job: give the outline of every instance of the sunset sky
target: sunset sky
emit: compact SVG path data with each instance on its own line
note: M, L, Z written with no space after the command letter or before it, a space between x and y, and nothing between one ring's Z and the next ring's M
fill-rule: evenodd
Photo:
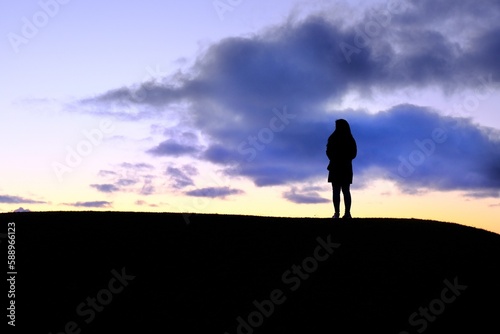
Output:
M0 2L1 33L0 122L1 156L0 213L23 208L33 211L80 210L222 213L300 217L331 217L331 187L327 180L326 141L339 117L348 120L358 145L358 156L354 161L352 217L409 217L454 222L500 233L500 60L500 3L496 0L345 1L179 0L116 1L25 0Z

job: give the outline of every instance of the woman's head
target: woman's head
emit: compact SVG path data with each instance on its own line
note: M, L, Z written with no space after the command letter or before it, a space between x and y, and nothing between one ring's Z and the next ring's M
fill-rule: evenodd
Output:
M337 119L335 123L336 127L336 129L335 131L340 133L343 134L351 134L351 132L349 124L345 119Z

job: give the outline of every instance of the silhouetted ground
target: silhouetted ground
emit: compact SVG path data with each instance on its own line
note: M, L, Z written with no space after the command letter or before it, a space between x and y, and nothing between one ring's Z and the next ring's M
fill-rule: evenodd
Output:
M99 212L55 212L51 213L20 213L0 215L1 233L7 233L6 221L16 222L16 261L18 274L16 284L16 328L17 332L58 333L266 333L432 333L498 333L500 329L500 235L456 224L408 219L354 219L347 223L332 223L331 219L300 219L221 215L199 215ZM6 239L1 239L2 259L7 262Z

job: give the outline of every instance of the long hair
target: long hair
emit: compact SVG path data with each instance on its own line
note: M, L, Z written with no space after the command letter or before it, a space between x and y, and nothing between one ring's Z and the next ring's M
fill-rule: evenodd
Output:
M343 137L352 137L352 135L349 123L344 119L337 119L335 122L336 127L334 133L337 133L338 136Z
M328 139L327 146L327 154L330 160L337 159L346 159L351 160L355 158L357 154L357 149L355 140L352 135L349 123L344 119L337 119L335 122L336 127L334 131Z

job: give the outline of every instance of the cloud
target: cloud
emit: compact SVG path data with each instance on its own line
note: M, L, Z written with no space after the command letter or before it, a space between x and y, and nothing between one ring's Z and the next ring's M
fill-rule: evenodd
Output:
M377 87L388 89L434 85L445 87L467 85L472 72L475 76L486 76L492 74L496 81L500 76L500 66L494 57L500 46L497 36L500 25L496 19L500 12L498 2L490 1L488 6L479 6L483 10L470 10L474 5L469 1L459 1L462 5L454 5L442 0L408 5L401 10L390 12L384 8L377 8L379 15L369 11L359 22L343 22L329 18L327 14L311 16L299 21L290 20L259 35L247 38L237 37L227 38L211 46L198 60L191 75L186 75L161 83L147 83L137 89L123 88L110 91L90 101L161 106L183 101L194 102L194 121L214 130L219 129L218 122L225 119L238 124L259 124L266 115L264 107L281 105L285 100L289 105L311 107L320 105L326 101L340 98L349 91L355 90L363 93ZM147 91L147 97L140 101L131 98L131 90L136 92ZM234 110L251 112L251 117L245 113L240 113L240 119L224 117ZM459 31L464 31L457 41L455 26L461 26ZM436 16L435 6L448 9ZM471 24L464 28L463 21L468 18ZM472 22L480 19L481 25ZM487 25L484 18L489 18Z
M120 189L116 186L112 184L93 184L90 186L101 192L107 193L111 193L119 191Z
M165 138L146 152L157 157L188 157L217 164L227 176L244 176L260 187L327 179L325 145L336 118L346 118L350 123L359 146L359 156L354 162L355 173L354 182L368 184L374 178L393 179L405 192L419 194L422 188L442 190L462 190L477 194L491 194L500 189L500 130L477 125L469 118L445 116L438 110L416 105L399 104L373 114L363 110L333 110L331 104L340 102L351 92L368 97L374 90L392 92L396 90L434 87L448 94L473 90L478 102L484 101L499 88L500 65L496 57L500 51L500 4L496 1L463 1L426 0L416 2L395 2L400 6L389 6L385 3L372 8L356 21L320 14L298 20L292 19L250 37L230 37L213 44L199 57L190 72L133 87L118 88L81 102L88 104L120 105L138 109L156 108L163 111L180 104L188 105L180 117L179 129L164 133ZM181 170L171 170L173 186L180 188L190 185L192 178ZM284 196L292 201L306 202L310 196L293 188ZM217 191L226 188L204 188L190 192L195 196L216 196Z
M442 190L500 189L500 130L475 125L471 119L439 115L435 110L411 105L398 105L388 110L373 114L367 112L351 110L333 113L323 121L303 121L291 124L284 132L276 135L273 140L260 151L255 148L256 156L254 160L248 161L241 155L239 164L226 167L226 174L250 177L258 186L287 184L292 181L302 182L312 178L326 178L327 174L326 166L328 162L325 153L326 140L333 129L333 120L337 118L348 118L358 145L358 157L354 160L355 178L363 183L377 177L390 178L402 186L413 188L424 187ZM237 156L238 147L228 145L225 150ZM210 159L214 163L225 164L224 154L221 159Z
M107 201L89 201L87 202L65 203L65 205L77 207L94 208L104 208L111 207L112 205L112 203Z
M227 187L206 187L208 188L204 188L188 191L185 194L189 196L201 197L220 198L224 198L230 195L244 194L244 191L238 189L234 189Z
M177 126L177 127L165 129L163 134L167 139L162 142L155 147L147 151L149 153L156 156L165 156L178 157L187 155L190 156L195 155L203 150L203 148L199 143L199 139L197 134L191 131L182 129Z
M126 169L141 170L150 170L154 169L154 166L150 164L144 163L133 163L123 162L125 163L121 163L120 166L126 168Z
M314 188L305 188L301 190L297 189L296 187L292 187L292 189L284 193L283 192L283 197L292 202L299 204L309 204L328 203L331 201L320 196L317 191L320 189Z
M13 204L22 204L20 203L29 204L43 204L47 202L29 199L17 196L4 195L0 195L0 203Z
M150 153L154 155L161 156L172 156L176 157L184 155L192 155L195 153L199 152L199 148L190 145L186 145L178 143L170 139L162 142L157 146L148 151Z
M471 119L441 115L432 109L409 105L399 105L387 110L373 114L363 111L352 110L332 113L329 118L322 121L303 121L290 124L286 130L278 134L261 150L255 149L255 158L251 161L247 161L247 156L238 153L238 140L228 141L223 154L212 155L210 161L225 166L226 174L232 176L244 176L253 180L257 186L282 185L292 182L303 182L315 178L324 178L326 183L328 161L325 154L326 141L333 128L333 119L344 117L348 119L358 145L358 156L353 162L355 174L354 179L366 183L375 178L387 178L391 179L410 192L420 188L427 188L441 190L500 190L500 130L475 125ZM239 158L240 162L228 164L227 156Z
M169 176L172 183L172 187L176 189L180 189L184 188L188 186L195 186L194 182L191 176L197 175L198 171L195 167L186 165L181 168L178 168L170 166L166 170L165 174Z
M441 190L489 190L500 189L500 130L479 126L466 118L443 116L431 109L407 105L401 105L377 114L352 113L350 119L351 124L359 145L358 157L354 163L356 173L371 175L382 175L395 181L404 188L427 188Z
M155 187L153 183L152 177L146 177L144 180L144 182L140 191L140 194L143 195L150 195L154 193L155 191Z
M108 176L113 176L117 175L117 173L113 171L105 170L100 170L98 173L99 176L107 177Z
M124 187L136 184L138 182L137 180L129 179L119 179L116 181L116 185L120 186L124 186Z
M467 193L467 197L478 198L499 198L500 196L500 190L493 189L491 190L483 190L475 191Z
M104 178L107 182L100 184L91 184L90 186L104 193L125 192L135 192L140 195L149 195L154 193L156 188L153 183L155 176L151 174L156 169L153 165L145 163L134 163L124 162L115 166L115 171L104 170L98 171L98 176Z
M146 201L142 200L137 200L135 203L136 205L141 206L158 207L158 205L156 204L148 204Z

